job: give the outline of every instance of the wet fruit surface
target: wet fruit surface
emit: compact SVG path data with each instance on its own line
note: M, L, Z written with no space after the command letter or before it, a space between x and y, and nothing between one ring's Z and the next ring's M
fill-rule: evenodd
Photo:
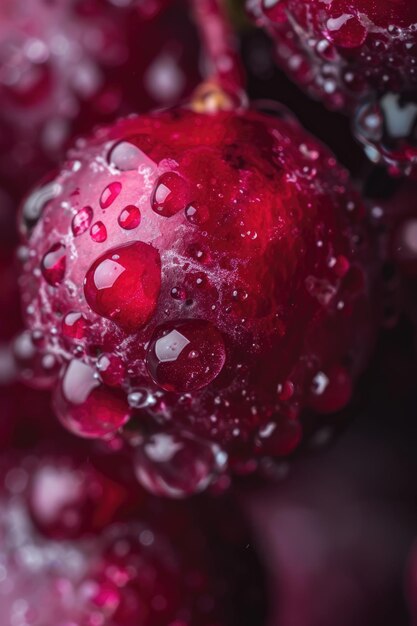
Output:
M275 118L251 111L210 116L181 109L122 121L77 144L53 184L61 192L47 204L30 233L23 225L24 243L30 249L21 280L24 311L28 328L43 335L42 347L34 353L51 354L62 367L55 385L55 406L61 420L73 431L87 437L121 436L133 450L135 474L149 489L179 497L205 488L218 474L247 462L266 455L287 455L297 447L302 435L301 415L306 408L326 413L342 410L350 400L353 382L365 363L372 333L368 294L368 279L362 265L368 255L361 203L334 157L290 118ZM62 268L61 256L53 252L52 279L38 270L58 244L65 247L65 276L58 282L56 268ZM108 236L102 242L93 237L87 224L101 224Z
M60 0L53 2L42 0L3 0L0 9L0 173L11 187L17 181L19 194L23 186L47 172L51 165L61 159L67 147L74 137L100 123L111 120L118 114L147 109L153 106L171 104L194 88L199 76L196 53L189 53L190 47L198 44L182 0L175 2L115 2L108 0ZM26 173L23 182L17 173L24 169Z
M147 498L144 493L107 478L90 463L80 458L68 436L64 452L55 445L53 454L36 447L36 454L4 455L1 460L2 479L0 485L0 588L3 625L28 624L32 626L56 625L99 626L165 626L170 623L191 626L248 626L264 619L262 577L255 555L242 549L249 537L246 530L240 531L231 542L224 539L224 528L235 520L236 511L229 502L229 522L216 523L213 517L211 527L204 528L204 509L185 505L181 509ZM222 566L228 570L227 585Z
M321 100L331 109L341 109L353 113L355 134L365 145L368 156L374 161L384 160L392 169L415 174L417 158L417 137L416 133L417 111L417 10L415 2L404 0L398 2L365 0L331 0L324 2L317 0L277 0L269 2L262 0L248 0L247 5L259 24L267 29L274 40L277 60L289 75L312 96Z

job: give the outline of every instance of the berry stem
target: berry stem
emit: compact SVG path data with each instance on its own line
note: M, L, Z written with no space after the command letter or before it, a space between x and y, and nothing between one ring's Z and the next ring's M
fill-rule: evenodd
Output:
M205 93L209 89L217 88L229 102L233 101L231 108L245 104L246 96L244 89L244 73L239 55L236 37L230 24L223 4L225 0L191 0L195 21L200 32L201 37L210 65L210 75L201 88L197 90L197 95L201 97L201 92ZM219 108L228 108L220 104Z

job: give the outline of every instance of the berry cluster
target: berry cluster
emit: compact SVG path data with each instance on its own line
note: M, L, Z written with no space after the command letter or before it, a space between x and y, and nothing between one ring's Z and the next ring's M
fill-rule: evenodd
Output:
M247 0L248 8L259 24L265 27L274 38L277 61L301 87L333 109L342 109L353 113L354 133L365 146L369 157L374 161L384 160L396 171L415 174L417 159L417 4L411 0L331 0L324 2L320 0Z
M410 626L397 599L414 537L415 471L415 406L417 297L417 216L414 197L417 166L417 4L408 0L2 0L0 14L0 626L335 626ZM270 90L303 111L303 126L287 107L265 99ZM350 428L327 454L313 456L311 452L334 440L349 421ZM414 561L407 579L410 609L415 613ZM331 150L322 142L335 129ZM354 136L366 147L354 152ZM353 121L341 130L343 114ZM328 119L330 131L316 132Z
M25 168L29 182L33 182L53 164L62 159L66 149L75 136L118 115L174 103L194 88L198 78L197 56L190 54L190 47L197 44L190 24L178 18L179 5L163 14L160 20L152 19L160 3L155 0L139 4L132 2L122 7L110 0L4 0L0 7L0 177L8 184L19 175L17 182L21 191L20 171Z
M248 551L244 557L235 556L250 539L245 530L232 542L225 542L225 529L219 526L214 533L204 530L204 522L194 525L203 511L192 506L177 508L148 499L143 494L105 477L91 463L80 459L71 441L65 441L65 451L37 449L36 456L2 457L1 467L4 480L0 486L1 606L3 624L29 624L33 626L76 624L80 626L160 626L182 624L189 626L226 626L234 624L248 624L248 610L259 616L263 614L261 581L257 561ZM243 573L245 581L254 581L244 590L248 595L237 610L236 601L242 593ZM231 519L238 513L231 502ZM229 572L226 580L223 567Z

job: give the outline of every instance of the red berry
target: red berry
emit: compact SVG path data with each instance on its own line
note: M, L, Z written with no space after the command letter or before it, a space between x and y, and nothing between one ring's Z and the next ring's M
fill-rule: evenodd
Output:
M373 160L382 160L408 174L417 171L417 4L411 0L390 1L356 0L247 0L247 4L260 25L266 28L274 40L277 60L286 72L314 97L322 100L332 109L341 109L354 113L355 134L367 147L368 156Z
M0 172L10 186L15 180L18 193L47 171L51 164L60 160L73 137L99 123L113 119L115 115L173 103L193 89L199 77L198 62L198 42L181 0L177 6L167 0L137 0L121 3L108 0L70 0L55 2L40 0L3 0L0 6ZM23 180L17 175L23 168L26 172Z
M214 503L176 507L139 495L140 506L132 508L132 498L121 484L110 481L88 463L71 454L71 441L66 440L66 454L57 450L50 456L37 448L36 453L16 460L5 456L1 458L0 517L2 624L8 626L16 623L16 616L33 626L75 624L82 626L236 626L264 623L264 599L262 574L257 561L248 549L251 537L242 527L242 520L233 501L224 503L228 515L213 515ZM228 525L235 531L229 539ZM204 520L210 516L210 526Z
M47 203L26 242L30 250L22 278L22 290L28 328L41 331L46 340L42 350L51 352L65 367L54 398L60 419L73 431L88 437L106 437L119 430L138 451L134 454L137 477L156 491L186 495L207 485L216 473L248 462L256 469L255 456L293 451L301 437L300 411L315 404L320 411L340 410L349 400L352 384L368 352L371 323L367 294L367 279L361 266L367 251L361 204L332 155L290 118L278 119L252 111L206 115L180 109L122 121L76 146L54 183L61 193ZM66 266L64 281L50 285L38 270L42 257L56 242L65 242ZM108 234L104 242L92 241L88 231L74 235L74 217L88 206ZM318 400L311 391L312 382L322 371L330 380L329 390ZM70 315L82 322L82 331L62 337L60 320ZM127 230L119 219L127 207L142 216ZM337 373L344 371L344 385Z

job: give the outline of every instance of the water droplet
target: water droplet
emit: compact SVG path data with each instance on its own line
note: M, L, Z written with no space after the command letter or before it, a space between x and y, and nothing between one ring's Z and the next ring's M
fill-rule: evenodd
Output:
M96 260L87 272L84 284L84 291L87 302L93 311L99 315L113 321L126 330L132 332L140 328L149 321L156 307L161 285L161 263L158 251L150 245L142 242L132 242L110 250Z
M188 205L185 209L185 215L188 221L193 224L197 225L201 225L207 221L209 217L209 213L206 207L196 202L192 202L194 203Z
M223 368L226 358L226 351L222 335L213 324L207 321L190 319L167 323L157 328L149 345L146 360L148 370L155 383L166 390L176 392L184 392L197 390L210 384L220 373Z
M72 231L75 237L79 236L85 232L90 226L92 221L93 215L93 209L89 206L85 206L77 212L72 221Z
M55 182L50 182L42 186L33 190L30 194L23 202L21 215L22 215L21 223L23 234L28 237L39 220L46 205L60 194L62 189L61 185Z
M145 389L135 389L129 393L128 398L128 402L130 407L137 409L143 408L151 405L155 403L154 397Z
M59 285L64 279L66 268L66 250L64 245L60 243L55 243L44 256L41 263L41 268L42 274L45 279L50 285L55 286Z
M335 260L334 264L332 266L332 270L341 278L346 275L350 268L350 263L348 259L343 255L339 255Z
M200 492L206 489L216 474L226 468L227 456L215 445L210 442L198 439L186 434L159 433L151 436L138 448L135 461L135 470L138 480L147 490L156 495L174 498L184 498Z
M106 241L107 237L107 230L104 224L100 221L97 222L91 226L90 233L91 238L94 242L98 243L102 243Z
M124 362L122 358L116 355L110 354L102 354L97 361L97 369L99 372L101 380L107 385L116 387L121 386L125 379L126 375L126 370Z
M187 293L185 289L181 287L173 287L170 292L171 297L175 299L176 300L186 300L187 297Z
M335 365L325 372L318 372L312 382L312 387L309 399L309 406L315 411L325 414L336 412L344 409L351 399L353 386L351 377L347 370L343 366Z
M364 42L367 36L367 30L356 16L345 13L333 18L329 18L326 23L328 39L335 45L344 48L356 48L361 46Z
M259 437L261 444L260 451L263 455L280 456L287 456L293 452L298 446L302 437L302 427L299 421L294 419L283 419L278 422L271 423L259 431Z
M278 399L281 401L285 402L289 400L293 396L294 392L294 384L290 381L286 381L283 383L278 385L277 387L277 391Z
M270 20L274 22L279 23L283 22L287 20L284 4L281 0L262 0L262 6L264 13Z
M146 136L138 136L136 137L132 137L132 141L123 141L116 144L111 150L109 156L109 163L121 171L127 171L138 170L141 166L149 168L153 170L156 168L156 164L148 157L136 143L145 144L149 143L149 138Z
M62 324L62 331L64 336L73 339L79 340L83 338L85 334L86 329L88 325L86 318L82 314L78 312L70 312L64 317Z
M133 205L128 205L130 206L126 206L120 214L118 220L119 225L126 230L131 230L136 228L140 225L141 219L141 214L139 208Z
M58 416L65 427L72 432L82 437L89 438L98 438L105 437L113 433L123 426L130 419L130 410L124 394L113 389L109 389L98 380L93 369L88 365L78 360L73 360L69 364L60 383L57 388L54 398L54 406Z
M122 190L122 186L120 182L115 181L109 184L103 191L100 198L100 205L102 209L106 209L111 206L111 205L116 199Z
M174 172L168 172L159 177L152 196L151 203L153 211L159 215L166 217L170 217L182 210L184 210L188 203L188 198L189 192L187 183L182 177Z

